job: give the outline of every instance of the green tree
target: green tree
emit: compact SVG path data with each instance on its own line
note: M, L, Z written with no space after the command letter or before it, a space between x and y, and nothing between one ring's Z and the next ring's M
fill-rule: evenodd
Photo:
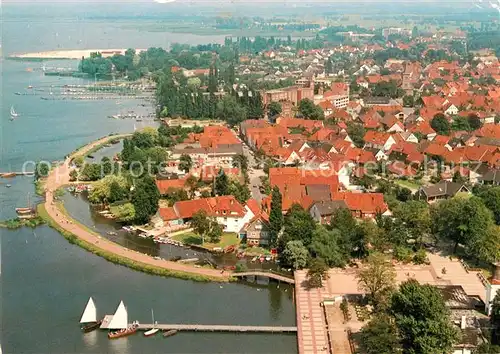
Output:
M303 99L299 102L298 109L299 113L305 118L315 120L323 120L324 118L324 113L322 109L318 106L314 104L312 100L305 98L307 99Z
M141 178L136 181L135 186L133 192L131 201L134 206L135 210L136 222L142 224L149 222L150 217L156 213L159 207L158 202L159 204L160 195L154 180L153 178L146 174Z
M347 132L349 136L353 142L356 146L357 147L361 148L365 145L364 138L366 132L363 126L364 125L354 123L352 122L348 122L347 125Z
M480 198L474 196L470 198L463 198L457 197L439 202L431 207L432 230L436 236L442 240L450 241L454 243L454 254L459 244L469 247L473 245L477 240L482 239L482 235L493 225L493 219L491 211L486 207ZM467 215L466 219L463 215Z
M377 314L372 320L361 329L358 343L360 346L361 352L367 354L394 354L402 352L397 328L394 323L391 317L384 314Z
M480 233L476 239L469 243L468 248L471 254L475 256L477 260L482 261L488 263L494 263L500 261L500 226L495 225L490 227L484 232Z
M192 168L193 164L192 160L190 156L191 155L183 154L180 156L179 169L179 170L183 171L186 173L188 173L191 168Z
M368 294L375 307L379 309L384 307L387 303L388 298L395 288L396 282L396 273L393 266L387 258L383 254L375 253L368 257L366 266L357 274L358 284L360 288Z
M236 168L239 168L242 172L246 172L248 169L248 158L243 154L238 154L233 157L232 166Z
M268 115L273 118L281 114L282 112L282 107L280 103L278 102L274 102L273 100L268 106Z
M113 170L113 165L109 157L105 156L101 159L101 171L104 176L111 174Z
M237 181L233 180L232 179L229 183L228 190L228 195L233 195L241 204L245 204L251 197L251 192L247 185L246 184L242 184Z
M214 195L221 196L230 194L229 193L229 183L228 178L223 169L221 168L215 178L214 189Z
M203 243L205 236L209 233L211 224L210 220L207 215L206 211L202 209L193 214L191 221L191 228L192 226L194 232L202 237Z
M393 215L396 219L401 221L405 225L410 237L411 238L421 245L422 239L430 233L431 225L431 220L429 207L427 203L422 201L411 201L400 203L393 211ZM406 243L407 239L403 241Z
M431 126L438 134L443 135L449 135L451 128L450 123L442 113L437 113L433 118L430 123Z
M481 128L482 126L480 119L477 114L471 113L473 114L469 114L467 118L469 125L472 130L476 130Z
M234 96L226 95L217 103L216 113L217 117L225 121L230 125L233 126L237 125L243 121L247 118L247 112L244 106L241 105Z
M313 232L311 245L309 247L313 256L321 258L326 265L330 267L343 267L346 263L346 258L342 251L341 247L339 246L339 242L341 242L341 235L339 230L335 229L329 231L323 226L319 224Z
M492 337L491 339L492 343L496 344L500 344L500 290L497 290L497 291L493 300L491 304L491 312L490 321L492 328Z
M276 245L276 240L277 242L278 235L281 230L283 226L282 200L282 196L278 187L274 186L272 190L271 204L270 208L269 221L270 225L269 227L270 239L270 243L272 246Z
M404 353L437 353L446 354L451 352L454 342L459 338L458 333L450 319L450 313L440 292L436 287L427 284L423 285L419 284L416 280L410 280L401 284L399 290L392 295L390 309L390 313L395 317L395 322L399 332Z
M403 105L406 107L413 107L414 105L414 97L411 95L405 95L403 98Z
M289 211L287 213L284 219L284 228L283 235L284 239L288 241L293 240L300 240L307 247L311 244L312 238L313 233L316 227L316 223L309 213L302 206L298 204L293 204Z
M108 199L109 203L112 203L123 200L128 197L128 193L127 186L119 185L121 184L117 181L112 181L109 187L109 197Z
M82 170L80 173L80 179L84 181L96 181L102 178L101 168L101 164L90 163L92 164L86 164L84 165Z
M126 203L119 205L110 207L110 210L115 217L116 217L118 221L126 223L130 223L134 221L135 219L135 209L133 204L131 203Z
M72 169L69 174L70 181L76 181L78 178L78 171L76 169Z
M210 227L206 235L209 242L213 243L217 243L220 241L223 231L223 227L216 220L212 219L210 221Z
M500 186L489 188L479 193L478 195L483 201L487 208L492 211L497 225L500 225Z
M307 278L309 287L314 288L321 288L323 285L323 280L326 280L328 277L328 266L322 258L315 258L311 260L307 274Z
M301 269L305 267L307 263L309 257L309 253L307 249L301 241L289 241L286 245L282 253L282 257L286 264L290 266L294 269Z
M48 176L51 167L49 163L45 161L41 161L35 164L34 176L35 180L39 180L41 178L45 178Z

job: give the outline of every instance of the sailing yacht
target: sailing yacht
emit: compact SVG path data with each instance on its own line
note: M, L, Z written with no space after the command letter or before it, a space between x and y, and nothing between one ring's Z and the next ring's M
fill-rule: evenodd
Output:
M160 329L156 328L156 324L157 324L154 319L154 313L152 308L151 311L153 324L153 328L145 332L144 331L144 336L149 337L147 336L152 336L158 332L159 330Z
M122 300L121 301L107 328L116 330L115 332L111 331L107 334L109 339L114 339L130 335L137 331L137 325L133 324L129 326L128 321L128 314L125 306Z
M90 332L96 329L101 325L102 321L102 320L97 321L97 317L95 304L94 303L92 297L90 297L80 320L81 328L84 332Z

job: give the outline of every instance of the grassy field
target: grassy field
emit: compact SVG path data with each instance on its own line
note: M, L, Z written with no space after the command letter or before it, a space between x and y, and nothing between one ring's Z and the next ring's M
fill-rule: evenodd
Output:
M236 245L240 243L240 239L236 233L230 233L224 232L219 243L212 243L206 242L202 244L202 238L198 235L193 232L187 232L185 233L179 234L172 237L172 239L182 242L186 244L191 244L205 247L206 248L211 249L219 247L222 248L226 247L230 245Z

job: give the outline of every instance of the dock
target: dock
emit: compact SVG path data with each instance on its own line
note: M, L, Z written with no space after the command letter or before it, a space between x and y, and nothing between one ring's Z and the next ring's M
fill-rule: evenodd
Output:
M153 328L157 328L161 330L172 330L196 332L237 332L242 333L246 332L259 333L297 333L297 326L253 326L231 325L213 325L191 324L139 324L138 330L148 330Z
M283 282L291 284L295 284L295 280L293 278L276 273L272 271L260 270L255 271L237 272L236 272L232 274L233 277L237 277L241 278L246 277L265 277Z

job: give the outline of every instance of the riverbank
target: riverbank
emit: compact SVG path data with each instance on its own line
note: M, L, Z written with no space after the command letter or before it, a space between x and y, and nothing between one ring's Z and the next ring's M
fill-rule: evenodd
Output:
M5 228L11 230L17 229L22 227L26 227L35 228L45 223L45 220L37 216L31 219L25 219L15 218L3 221L0 221L0 228Z
M78 156L83 156L97 147L105 144L114 139L123 138L125 135L114 135L100 139L89 144L69 155L63 163L52 170L45 181L45 203L38 205L38 213L49 225L57 230L72 243L76 244L89 251L114 263L127 266L133 269L156 275L169 276L185 279L200 281L230 281L230 272L221 273L217 270L213 269L199 268L174 262L153 258L147 255L128 249L106 239L72 219L55 199L58 189L69 183L70 160Z
M55 60L53 59L62 60L68 60L66 59L74 60L78 60L90 57L91 53L99 52L104 57L110 57L116 54L124 54L127 49L85 49L83 50L60 50L25 53L17 54L13 54L8 57L9 59L28 60ZM136 54L145 50L143 49L136 49Z

